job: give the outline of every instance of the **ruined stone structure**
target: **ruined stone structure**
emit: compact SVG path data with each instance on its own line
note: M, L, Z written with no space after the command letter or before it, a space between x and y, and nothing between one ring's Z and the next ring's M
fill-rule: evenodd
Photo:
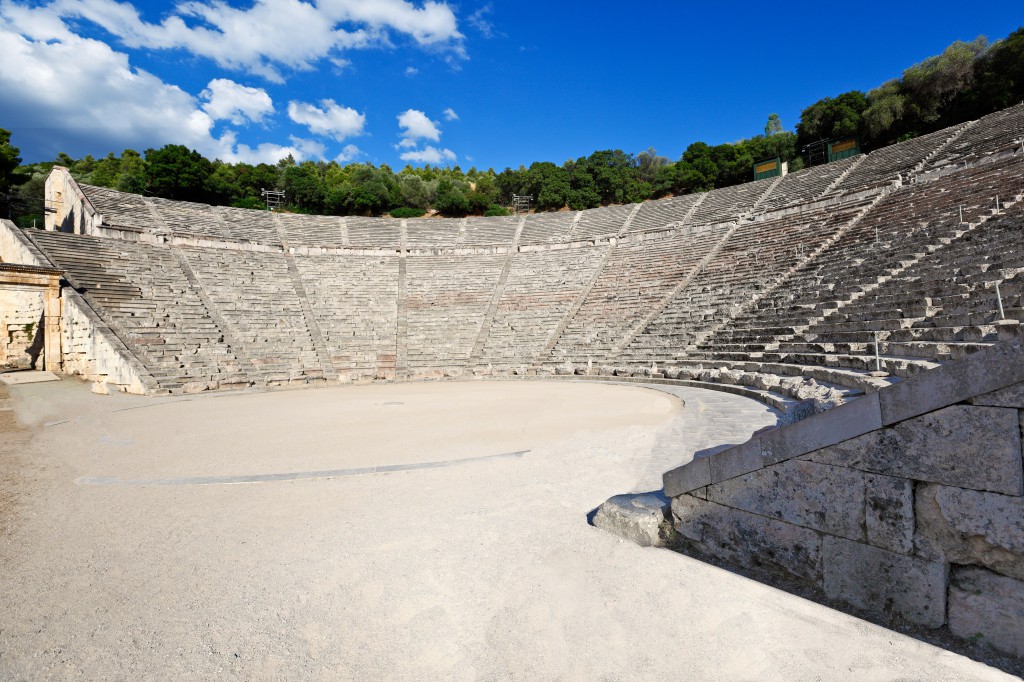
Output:
M787 425L736 449L693 462L665 476L677 530L708 551L740 563L764 559L850 602L963 634L972 629L1005 651L1023 650L1004 628L1023 617L1020 411L1018 376L1020 319L1024 319L1024 104L996 114L854 158L744 185L634 205L520 217L404 220L292 215L161 200L78 184L60 167L49 177L46 231L0 226L0 259L64 277L57 332L64 370L137 393L190 392L252 386L452 377L539 376L637 377L729 391L760 399L783 412ZM985 599L1006 605L1010 615L981 623ZM960 451L934 439L947 432L965 444ZM26 341L7 334L7 355ZM1003 377L983 384L964 372Z

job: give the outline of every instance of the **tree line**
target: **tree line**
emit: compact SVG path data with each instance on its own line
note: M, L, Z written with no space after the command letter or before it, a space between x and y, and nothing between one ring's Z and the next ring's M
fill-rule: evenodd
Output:
M89 156L76 160L62 153L53 161L23 164L7 130L0 129L0 215L12 216L23 227L42 221L44 179L54 165L66 166L78 182L170 199L263 209L262 189L283 190L288 211L317 214L416 217L431 211L450 216L506 214L513 195L532 195L535 210L582 209L709 190L750 181L755 162L779 156L794 171L804 167L806 146L817 141L857 136L864 151L920 136L1024 101L1024 27L994 44L982 36L970 42L956 41L940 53L906 69L900 76L868 92L855 90L820 99L803 110L794 132L785 131L777 114L770 114L763 133L737 142L715 145L693 142L675 162L651 149L636 154L606 149L559 165L546 161L499 172L458 167L407 166L396 172L385 164L296 161L290 156L274 164L227 163L206 158L185 146L172 144L142 153L129 149L98 159Z

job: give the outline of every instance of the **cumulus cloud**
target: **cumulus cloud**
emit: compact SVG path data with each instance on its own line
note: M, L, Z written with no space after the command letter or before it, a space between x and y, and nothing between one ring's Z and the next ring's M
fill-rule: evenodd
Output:
M399 144L403 147L413 147L421 140L440 141L441 133L437 122L431 120L424 112L412 108L399 114L397 118L401 131L400 135L402 139Z
M360 148L353 144L347 144L335 158L336 162L343 163L349 162L363 155L364 153Z
M400 154L400 158L405 161L423 163L438 164L448 161L453 161L457 158L456 154L449 149L439 149L428 145L421 150L410 150Z
M273 113L274 109L272 99L265 90L241 85L228 79L218 78L210 81L207 87L200 95L208 101L201 108L214 120L228 120L234 124L241 125L247 122L261 123L267 114Z
M328 136L340 141L350 137L362 134L366 120L365 114L360 113L354 109L339 105L331 99L320 100L320 108L308 103L296 101L289 102L288 109L289 118L294 122L305 126L314 134Z
M442 112L445 120L450 121L458 120L460 118L457 114L453 109L449 107Z
M416 67L408 66L404 72L406 76L411 77L416 75L420 72Z
M113 149L120 147L146 148L171 143L185 144L207 156L232 162L241 160L275 162L290 152L298 159L322 156L312 145L293 141L291 147L264 143L254 148L237 143L236 135L230 129L214 135L215 117L242 116L252 118L265 108L257 94L238 107L229 106L223 96L231 87L211 82L204 105L182 89L130 64L127 55L116 51L104 42L76 35L44 8L34 9L0 3L0 52L3 56L3 66L0 70L0 110L5 126L17 130L19 138L32 142L49 153L70 150L68 143L87 138L94 147Z
M279 67L307 71L317 60L348 50L388 45L393 33L408 36L419 46L445 52L458 58L464 57L463 39L454 12L446 3L428 0L419 7L405 0L320 0L314 3L297 0L257 0L247 8L236 8L219 0L188 0L179 4L159 23L146 22L132 3L113 0L54 0L45 10L60 17L85 19L98 25L118 38L128 47L158 49L184 49L196 55L211 59L224 68L246 70L278 82L283 80Z

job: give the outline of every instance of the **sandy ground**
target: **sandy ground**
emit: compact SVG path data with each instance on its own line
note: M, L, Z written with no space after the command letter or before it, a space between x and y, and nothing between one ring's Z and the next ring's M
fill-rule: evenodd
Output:
M680 388L686 407L671 395L641 387L569 382L485 382L391 385L161 399L93 395L78 381L11 387L14 409L25 431L0 433L0 678L169 679L556 679L583 680L722 679L1000 679L994 669L669 551L640 548L587 525L587 514L612 494L657 489L662 471L680 464L694 451L740 441L776 418L763 406L737 396Z

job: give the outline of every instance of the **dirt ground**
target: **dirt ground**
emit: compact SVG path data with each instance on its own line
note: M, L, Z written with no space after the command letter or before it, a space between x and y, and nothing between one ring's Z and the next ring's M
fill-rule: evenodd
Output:
M660 475L702 449L739 441L776 418L766 407L736 396L684 388L679 397L641 387L569 382L482 382L405 384L166 398L92 395L84 383L66 381L17 386L0 403L0 678L425 680L562 679L570 680L905 679L954 680L1006 678L992 668L673 552L634 546L588 525L587 514L612 494L660 489Z

